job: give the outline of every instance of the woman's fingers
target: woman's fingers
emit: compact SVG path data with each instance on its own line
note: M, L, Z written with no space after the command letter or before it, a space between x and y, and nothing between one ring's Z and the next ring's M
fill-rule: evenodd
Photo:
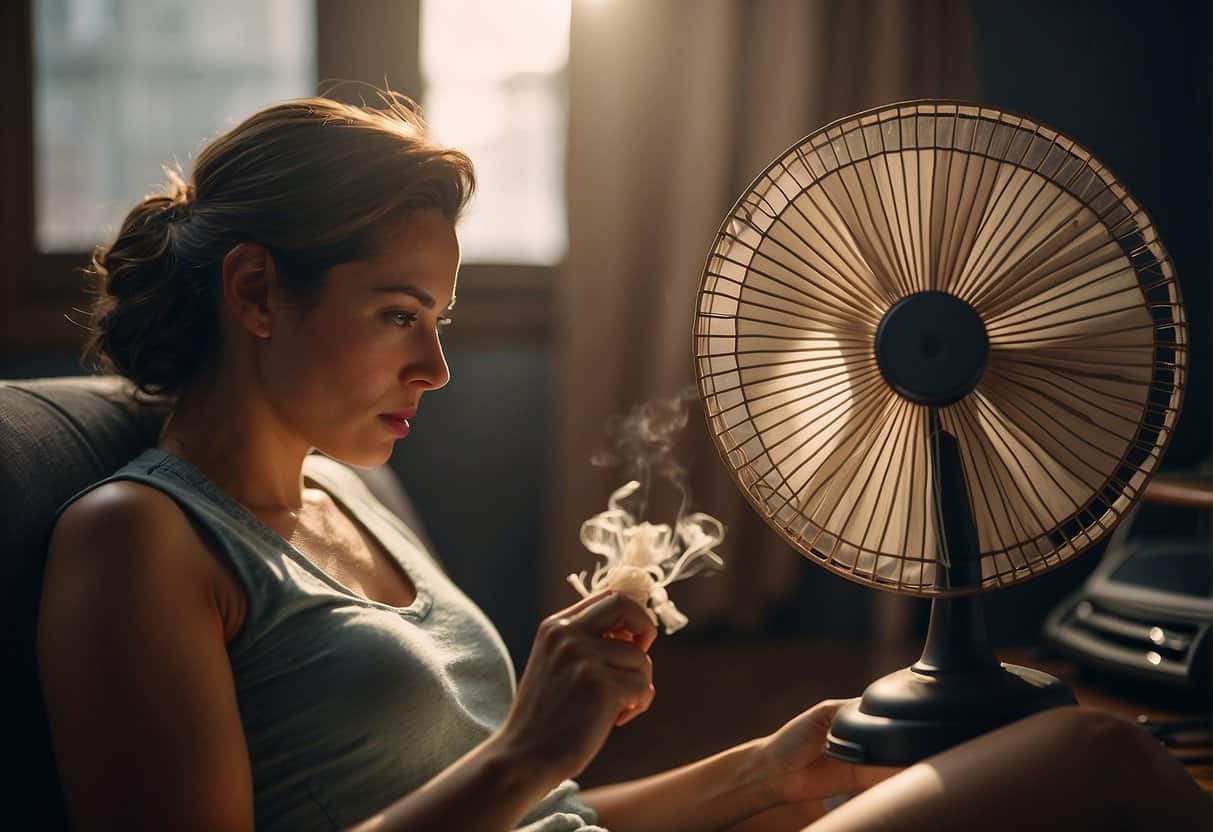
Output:
M827 731L832 721L838 710L853 700L835 699L820 702L809 710L810 717L815 725L822 728Z
M583 599L565 609L551 615L541 623L504 730L512 741L536 759L545 759L569 777L583 770L608 736L612 725L644 712L652 701L652 662L644 651L656 635L644 607L614 591L605 591ZM605 637L614 630L616 638Z
M561 617L566 618L570 618L590 607L612 594L612 590L602 590L584 597L575 603L553 614L554 618Z
M630 705L622 711L616 720L615 725L618 727L625 725L649 709L655 696L655 688L651 683L642 701L636 704Z
M593 674L619 709L614 724L622 725L647 710L653 699L652 662L646 651L656 638L656 630L644 607L617 591L604 591L588 597L553 615L541 627L540 636L550 651L562 652L567 659L588 661L603 671Z
M599 635L609 631L625 629L633 634L633 639L640 645L651 645L656 636L656 630L643 607L634 601L618 592L611 592L604 597L579 611L570 618L578 625L583 625Z
M647 654L658 635L656 627L651 627L644 632L636 635L637 643L641 650Z
M853 700L847 699L830 699L821 701L808 710L820 717L831 719L840 708Z
M825 700L804 711L787 722L777 734L788 741L796 743L807 741L816 742L819 734L822 739L828 731L833 718L840 707L846 704L849 700Z
M644 634L637 635L626 629L621 629L608 630L602 635L607 638L621 640L636 644L641 650L647 653L656 639L657 633L656 629Z
M643 673L647 676L651 674L652 660L633 642L622 640L604 638L587 645L586 650L590 651L608 666L617 669Z
M621 634L626 632L646 650L656 638L656 629L643 606L617 591L604 590L583 598L572 605L549 616L549 623L585 624L600 634L609 633Z
M599 649L604 653L611 653L613 658L604 662L609 668L624 671L614 678L623 706L616 716L614 723L617 728L625 724L649 709L655 694L655 689L652 683L652 659L635 645L627 642L610 642L604 639Z
M626 596L614 590L601 590L550 616L551 623L587 623L592 629L597 628L597 633L613 638L634 641L645 653L649 650L658 635L657 631L644 607Z

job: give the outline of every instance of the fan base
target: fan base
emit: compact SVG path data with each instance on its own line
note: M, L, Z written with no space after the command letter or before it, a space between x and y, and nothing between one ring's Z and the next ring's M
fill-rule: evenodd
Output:
M866 689L860 701L844 705L835 715L825 744L827 756L857 764L900 766L912 764L960 743L1040 711L1054 707L1078 704L1070 688L1052 675L1030 668L1006 664L987 669L957 672L935 672L908 667L876 680Z

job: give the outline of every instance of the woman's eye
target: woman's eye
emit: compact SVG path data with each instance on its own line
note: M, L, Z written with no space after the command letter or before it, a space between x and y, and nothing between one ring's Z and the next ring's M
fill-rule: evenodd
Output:
M405 310L394 310L387 313L387 316L394 325L403 328L409 328L418 321L418 313ZM453 324L453 319L447 316L442 316L436 319L437 328L443 329Z

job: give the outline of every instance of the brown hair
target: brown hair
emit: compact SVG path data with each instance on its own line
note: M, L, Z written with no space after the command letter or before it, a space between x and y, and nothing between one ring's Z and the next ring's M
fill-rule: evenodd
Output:
M236 243L251 241L263 245L275 260L285 288L306 305L320 294L328 268L375 255L383 226L410 212L431 209L456 219L474 190L474 169L465 154L429 142L417 105L403 96L379 90L384 110L321 98L295 100L264 108L210 143L197 157L190 181L170 169L163 193L146 196L126 217L115 241L96 250L87 271L93 297L83 358L92 367L125 375L146 395L179 394L215 354L220 271L224 256Z

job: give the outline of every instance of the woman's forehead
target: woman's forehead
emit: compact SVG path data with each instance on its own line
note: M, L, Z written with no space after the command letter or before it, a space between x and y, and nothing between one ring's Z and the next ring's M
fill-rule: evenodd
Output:
M380 250L396 249L458 246L454 220L436 210L414 211L384 224L380 237Z
M381 236L375 254L370 258L337 266L342 272L342 283L352 291L382 295L394 293L411 295L426 305L444 305L453 294L460 253L453 222L438 212L420 212L409 217Z

